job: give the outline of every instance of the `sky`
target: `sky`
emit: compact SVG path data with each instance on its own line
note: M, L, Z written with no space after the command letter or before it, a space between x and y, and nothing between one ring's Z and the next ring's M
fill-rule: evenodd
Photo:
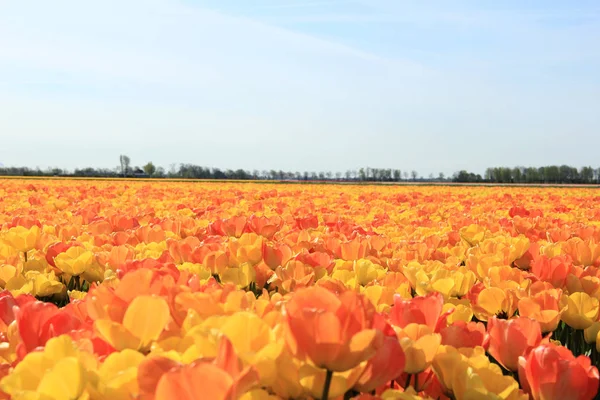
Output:
M482 174L490 166L537 166L553 164L600 167L600 9L599 1L517 0L492 1L428 0L152 0L54 1L0 0L0 163L7 166L78 168L89 167L116 168L121 153L129 156L133 166L152 162L168 170L171 164L188 163L225 169L308 171L343 171L365 167L417 170L422 177L442 172L448 175L462 169Z

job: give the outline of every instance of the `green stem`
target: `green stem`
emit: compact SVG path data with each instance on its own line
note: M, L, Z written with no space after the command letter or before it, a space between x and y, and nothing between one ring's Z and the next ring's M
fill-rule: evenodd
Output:
M415 374L414 379L414 386L415 392L419 393L418 382L418 374Z
M333 375L333 371L327 370L326 375L326 377L324 385L321 399L324 400L328 400L329 396L329 392Z
M408 388L410 385L411 380L412 376L411 374L407 374L407 378L404 389L408 389Z
M581 351L580 336L580 331L578 330L574 330L572 334L572 346L571 350L574 356L577 357L581 354L580 351Z
M24 251L24 259L26 263L28 260L27 251Z
M579 344L580 342L579 351L579 355L584 355L586 352L587 348L587 344L585 340L585 334L583 330L579 330L578 332L579 336Z

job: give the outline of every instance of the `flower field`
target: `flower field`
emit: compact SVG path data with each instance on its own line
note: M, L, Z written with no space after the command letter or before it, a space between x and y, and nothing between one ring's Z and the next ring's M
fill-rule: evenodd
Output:
M600 191L578 188L418 187L80 180L5 180L0 180L0 398L52 400L93 399L322 399L593 399L598 392L600 355Z

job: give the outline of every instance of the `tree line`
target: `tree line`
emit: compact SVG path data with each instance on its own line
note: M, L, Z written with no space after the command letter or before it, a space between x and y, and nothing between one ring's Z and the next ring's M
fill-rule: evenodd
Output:
M361 168L357 170L349 170L344 172L318 171L249 170L239 169L228 169L212 168L191 164L172 164L168 171L161 167L156 167L152 162L140 167L116 167L112 169L104 168L78 168L72 171L58 168L50 168L43 170L39 168L17 167L0 167L0 176L93 177L120 178L159 178L233 180L285 180L308 181L354 181L377 182L424 181L448 181L442 172L437 176L422 177L415 171L405 172L395 169Z
M130 157L126 155L119 155L119 165L111 169L107 168L78 168L72 171L58 168L50 168L43 170L39 168L32 169L27 167L0 167L0 175L9 176L40 176L105 177L113 178L122 177L146 177L161 178L235 180L282 180L315 181L377 181L381 182L414 181L442 181L447 180L442 172L436 176L432 174L427 178L421 177L416 170L404 171L389 168L385 169L368 167L355 170L348 170L344 172L314 171L252 170L211 168L188 163L171 164L168 170L149 162L142 166L132 166Z
M315 171L252 170L254 171L213 168L187 163L171 164L168 170L149 162L142 166L132 166L130 157L121 154L118 166L111 168L78 168L72 171L59 168L33 169L26 167L0 167L0 176L36 176L97 177L117 178L122 177L133 178L140 177L188 179L243 180L322 181L377 182L431 182L492 183L559 184L600 184L600 168L584 167L579 169L566 165L537 167L501 167L487 168L483 176L463 169L449 177L441 173L424 177L414 170L407 170L366 167L343 172Z
M487 168L483 176L463 170L453 175L453 182L477 182L500 183L543 184L600 184L600 168L593 168L589 166L581 167L580 169L566 165L550 165L539 167L495 167Z

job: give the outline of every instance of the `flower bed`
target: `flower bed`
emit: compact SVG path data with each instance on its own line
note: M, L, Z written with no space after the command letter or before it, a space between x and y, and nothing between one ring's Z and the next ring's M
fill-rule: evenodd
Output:
M302 399L306 398L407 399L593 399L598 390L600 267L600 197L595 189L459 187L420 187L46 180L34 181L12 179L0 181L0 399Z

